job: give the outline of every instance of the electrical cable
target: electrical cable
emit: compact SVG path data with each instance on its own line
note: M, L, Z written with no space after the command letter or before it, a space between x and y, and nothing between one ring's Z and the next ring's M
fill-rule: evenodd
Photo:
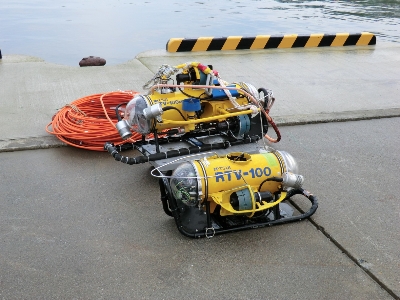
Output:
M109 114L114 116L116 107L122 103L129 102L137 92L133 91L119 91L102 94L96 94L87 96L76 100L71 103L64 106L54 115L51 122L45 128L48 133L52 134L65 143L72 146L85 149L97 151L105 151L104 146L105 142L110 142L119 145L127 143L132 143L142 138L141 134L132 131L132 138L123 141L114 125L118 122L117 116L110 118ZM50 125L52 129L49 129Z
M115 108L115 113L118 121L122 121L122 119L119 112L119 108L123 105L129 104L127 103L120 103L122 104L118 104Z
M200 96L193 96L189 94L184 92L181 88L178 87L179 91L184 95L190 98L200 99L201 94Z
M165 106L164 108L163 106L163 111L172 110L170 109L175 110L180 114L180 115L184 121L187 121L183 114L182 113L179 109L173 106Z
M258 191L260 191L263 184L268 181L283 182L283 178L279 177L271 177L269 178L268 178L262 181L259 186Z

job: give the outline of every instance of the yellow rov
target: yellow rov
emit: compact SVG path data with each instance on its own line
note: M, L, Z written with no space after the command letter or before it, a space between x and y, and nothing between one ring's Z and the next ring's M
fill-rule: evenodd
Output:
M160 178L161 199L166 213L174 217L179 231L183 234L190 237L211 237L217 234L240 230L269 226L303 220L314 214L318 206L317 198L302 188L304 180L303 176L298 174L297 163L291 155L284 151L277 151L273 151L256 154L250 154L242 152L233 152L223 156L214 155L182 163L172 172L171 176L165 176L156 168L151 174ZM282 214L282 204L296 194L300 194L306 197L311 203L311 207L307 212L294 216Z
M162 65L152 79L143 86L150 91L146 94L138 94L126 104L122 115L116 110L119 121L115 126L123 139L129 139L133 132L141 133L142 139L133 143L128 143L117 147L107 142L104 147L116 160L131 165L149 162L154 168L151 175L159 177L161 199L165 213L174 218L180 233L190 237L210 237L219 234L238 230L268 226L301 220L312 215L317 210L317 199L302 188L304 177L298 174L297 164L292 156L286 152L274 150L265 144L279 142L281 135L269 112L275 100L271 91L263 88L256 89L252 84L241 82L229 83L221 79L219 73L208 66L195 62L174 66ZM311 209L306 212L292 217L287 201L296 194L303 194L311 203ZM120 151L134 148L142 154L136 157L122 156ZM276 138L270 137L267 133L269 125L275 130Z

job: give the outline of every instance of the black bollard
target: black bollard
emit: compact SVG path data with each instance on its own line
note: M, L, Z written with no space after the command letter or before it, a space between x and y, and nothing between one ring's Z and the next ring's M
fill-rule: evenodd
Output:
M82 59L79 63L80 67L93 66L103 66L106 64L106 60L102 58L93 56L89 56Z

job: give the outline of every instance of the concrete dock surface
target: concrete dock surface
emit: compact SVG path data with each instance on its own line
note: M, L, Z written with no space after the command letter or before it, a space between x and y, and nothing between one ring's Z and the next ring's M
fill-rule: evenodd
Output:
M0 297L7 299L211 299L400 299L400 206L397 198L400 188L397 174L400 167L399 143L400 113L400 44L379 44L375 46L197 53L166 53L162 51L149 51L122 65L84 68L56 65L28 56L4 55L0 63L0 241ZM306 179L304 186L319 198L319 209L309 221L218 236L212 239L192 240L184 237L178 232L172 219L163 213L160 201L157 180L151 177L149 164L129 166L114 161L109 154L67 147L53 148L62 145L58 139L47 134L44 128L59 108L83 96L119 90L135 90L143 92L142 86L162 64L176 65L188 61L197 61L214 66L225 80L232 82L242 81L272 89L276 99L271 115L280 127L283 141L273 146L291 153L298 160L300 172Z
M121 90L135 90L139 92L146 92L141 88L163 64L175 65L186 62L195 61L213 65L214 69L219 71L223 79L229 82L247 82L259 87L272 89L277 100L271 112L277 124L299 124L326 121L347 120L393 116L400 116L399 80L400 76L400 44L384 44L373 46L360 46L255 50L178 53L168 53L163 50L151 51L140 54L134 59L124 64L100 67L86 67L82 68L52 64L35 57L15 55L4 55L0 63L0 149L9 148L8 141L20 148L25 144L30 147L34 144L43 145L48 137L43 128L51 119L58 109L84 96ZM34 143L31 138L39 138Z

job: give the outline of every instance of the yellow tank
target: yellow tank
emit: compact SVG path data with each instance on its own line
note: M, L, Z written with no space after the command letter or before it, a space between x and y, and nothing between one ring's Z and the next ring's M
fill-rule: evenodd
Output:
M204 88L185 88L184 93L179 90L167 92L165 90L155 91L148 95L136 95L127 105L125 118L133 130L142 134L147 134L154 131L160 132L166 129L181 128L186 132L194 131L197 124L209 122L221 122L228 118L255 113L250 109L237 109L232 102L228 99L223 90L219 87L210 87L212 90L212 101L207 95ZM249 101L244 94L242 87L237 84L233 84L228 86L233 95L237 96L235 105L243 107L249 104Z
M220 215L245 214L250 217L256 212L268 209L276 205L286 197L285 187L301 187L304 178L297 174L297 165L291 155L283 151L276 151L250 155L242 152L233 152L221 157L216 155L185 163L179 166L172 175L171 186L174 197L188 206L202 205L209 200L212 213L217 206L221 206Z

